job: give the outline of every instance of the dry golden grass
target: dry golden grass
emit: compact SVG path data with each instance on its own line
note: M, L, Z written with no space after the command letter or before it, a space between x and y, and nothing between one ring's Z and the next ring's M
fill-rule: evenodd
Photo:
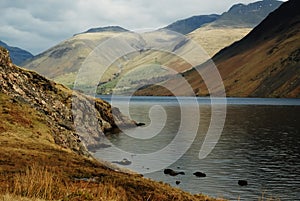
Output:
M131 197L128 191L129 190L125 182L123 185L119 185L117 179L112 182L103 180L98 178L78 180L74 180L72 181L62 177L57 172L57 168L45 167L35 164L26 168L25 171L14 174L12 178L6 178L9 182L3 190L2 200L20 200L25 201L54 200L73 201L84 200L107 201L117 201L140 200L209 200L216 200L200 194L189 198L184 195L179 195L180 190L175 191L170 195L167 196L162 193L158 194L154 192L146 194L142 197L138 198ZM140 178L139 180L134 181L138 183L129 185L136 185L133 190L137 194L146 192L138 192L144 190L140 187L148 186L149 189L152 187L143 182ZM162 188L165 192L169 188ZM163 185L158 185L157 188L163 187Z
M53 199L53 195L61 194L63 190L64 189L60 187L63 186L62 180L57 177L49 170L47 168L43 168L35 164L34 163L31 167L27 167L25 171L14 175L12 188L9 188L8 191L9 191L16 195L20 195L26 197L36 198L49 199L49 200Z
M116 188L112 185L106 185L92 181L83 181L79 180L77 181L71 182L57 174L57 170L54 168L49 168L40 166L34 163L32 166L26 168L25 172L16 173L10 181L10 185L7 186L6 190L7 194L3 195L3 199L13 199L18 198L25 200L29 198L32 200L36 200L40 199L45 200L63 200L67 201L74 200L86 200L113 201L117 200L120 201L124 200L128 200L125 190L121 187Z
M46 200L31 198L29 198L18 196L11 194L6 194L4 195L0 195L0 201L44 201Z

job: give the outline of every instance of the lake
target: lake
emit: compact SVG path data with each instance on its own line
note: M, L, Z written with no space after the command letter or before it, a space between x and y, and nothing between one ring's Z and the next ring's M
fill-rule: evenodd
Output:
M258 200L261 196L279 198L283 200L300 200L300 99L268 99L246 98L227 98L225 104L222 99L196 98L197 106L188 98L177 99L173 97L131 97L129 106L127 97L118 97L113 100L112 104L119 107L122 112L130 114L131 118L138 122L144 122L146 126L126 130L122 133L108 137L107 143L111 144L111 147L99 149L95 152L95 156L111 162L120 161L124 158L128 159L132 163L124 167L143 173L145 177L165 182L192 193L202 193L216 197L220 197L232 200ZM226 117L223 129L220 136L216 134L215 141L211 143L212 148L207 156L199 159L199 151L205 142L212 118L223 117L225 107ZM176 171L183 171L186 175L170 176L163 173L164 168L170 168ZM206 177L200 178L192 174L197 171L205 172ZM248 186L238 186L238 180L248 180ZM216 129L212 128L212 134L220 131L217 124ZM105 100L110 101L110 96L100 96ZM212 110L212 101L216 107ZM180 181L180 185L175 185L176 181Z

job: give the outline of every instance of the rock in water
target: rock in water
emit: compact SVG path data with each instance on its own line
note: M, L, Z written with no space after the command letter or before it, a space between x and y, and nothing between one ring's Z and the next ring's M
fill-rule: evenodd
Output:
M244 186L248 185L248 182L245 180L239 180L238 183L240 186Z
M140 127L141 126L145 126L145 123L139 122L140 123L136 123L136 126Z
M121 165L130 165L132 162L125 158L121 161L114 161L111 163L115 163Z
M182 172L178 172L171 169L165 169L164 171L164 175L165 174L172 176L176 176L180 174L183 175L185 175L185 173L181 171Z
M192 174L195 175L197 177L206 177L206 174L201 172L196 172Z

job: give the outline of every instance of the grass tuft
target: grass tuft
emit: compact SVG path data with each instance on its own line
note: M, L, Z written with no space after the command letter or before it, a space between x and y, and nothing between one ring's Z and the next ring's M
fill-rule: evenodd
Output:
M52 171L45 167L38 166L36 163L31 166L26 168L25 172L20 172L22 173L15 174L13 181L13 189L8 189L15 195L19 195L24 197L35 198L39 198L43 199L52 200L54 195L63 193L63 186L62 180L57 177Z
M11 184L12 185L8 185L6 190L7 194L0 196L0 200L7 201L13 200L36 201L48 200L77 201L81 200L114 201L125 201L129 200L127 197L125 189L119 186L115 187L110 184L105 185L94 181L82 181L84 180L73 181L60 178L56 173L58 171L54 168L49 168L40 166L36 164L32 164L34 165L27 167L25 171L23 172L16 173L12 179Z

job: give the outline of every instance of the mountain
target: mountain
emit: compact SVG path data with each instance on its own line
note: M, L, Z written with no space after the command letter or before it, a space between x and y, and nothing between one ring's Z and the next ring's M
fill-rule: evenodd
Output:
M123 55L118 59L113 59L109 68L101 78L98 85L97 93L101 94L124 93L139 88L143 85L165 80L178 72L182 73L189 69L193 66L182 61L182 58L187 57L193 60L193 65L197 65L211 57L219 50L229 45L245 36L253 28L243 27L235 27L228 25L221 27L210 26L211 22L207 24L185 36L166 29L161 29L151 32L138 34L124 29L120 27L107 27L92 29L86 32L75 35L71 38L66 40L38 55L23 64L25 68L36 71L46 77L52 79L69 87L73 87L74 83L78 76L78 73L93 50L101 48L105 45L104 41L109 42L108 39L121 37L127 48L132 50L131 55ZM202 23L207 19L218 18L215 14L207 16L198 16L179 21L173 24L173 29L187 25L189 30L193 24ZM105 59L104 57L101 62L92 62L94 72L99 72L106 67L99 67L104 63ZM97 85L96 83L91 83L91 79L85 79L81 86L93 90L91 85ZM193 53L196 48L202 48L205 50L201 54ZM122 47L115 47L114 51L121 51ZM110 54L108 50L103 50L105 53ZM261 5L266 7L266 4Z
M211 57L215 55L218 51L224 48L241 39L245 36L267 16L271 12L278 8L282 3L281 1L271 0L265 0L247 4L236 4L232 6L229 10L221 15L214 21L210 23L206 24L195 30L187 35L187 37L201 45L207 52Z
M78 76L78 73L93 54L93 50L97 51L113 40L108 39L120 40L122 44L113 44L105 49L99 54L108 54L106 58L98 58L99 62L90 62L89 67L94 73L98 72L99 76L102 69L105 69L104 63L105 59L109 59L113 52L123 51L125 47L130 50L129 54L126 53L118 58L112 58L109 68L101 78L100 82L101 86L98 93L111 93L117 82L123 75L127 74L127 79L126 83L134 87L140 84L139 78L143 78L145 81L161 79L176 72L171 72L162 67L158 67L157 64L174 66L174 69L182 72L190 68L190 65L180 65L180 59L176 54L186 55L192 47L194 45L181 35L167 30L159 30L140 34L132 32L105 32L85 33L76 35L71 38L66 40L51 48L23 64L25 68L36 71L46 77L68 86L72 87ZM126 73L138 67L140 72L142 72L141 68L144 64L144 76L135 76L136 72L131 75ZM99 83L91 83L92 79L85 79L83 84L88 87ZM157 66L154 70L148 71L147 65ZM191 55L190 53L189 57L198 58L203 55ZM112 53L107 49L112 48ZM177 53L175 54L169 54L168 52Z
M19 196L37 199L46 200L89 200L93 201L104 200L131 200L135 201L142 200L183 200L192 201L201 200L218 201L203 195L192 195L163 183L145 179L140 175L108 163L97 161L87 149L87 144L101 141L103 134L115 127L117 122L131 126L133 122L129 120L107 103L99 99L95 99L73 91L47 79L34 72L22 69L12 64L7 50L0 46L0 117L1 121L0 128L0 167L1 171L0 178L0 197L14 197L9 200L28 200ZM79 122L83 125L74 127ZM115 118L111 116L114 109Z
M281 1L273 0L264 0L244 5L246 4L236 4L231 7L228 11L220 15L215 14L194 16L185 19L179 20L163 28L183 34L188 34L197 29L206 25L217 27L227 27L252 28L259 24L268 14L278 8L282 3Z
M0 46L1 46L9 50L11 55L11 58L13 62L14 63L18 65L19 65L25 61L33 57L33 55L29 52L20 48L16 47L12 47L1 41L0 42Z
M62 83L68 86L72 86L75 79L76 75L82 64L88 55L102 42L110 38L118 35L118 32L97 32L93 33L78 34L69 39L66 40L38 55L29 60L21 65L28 69L36 71L41 74L48 78L53 79L57 81L63 80Z
M191 32L204 25L205 24L210 23L218 19L220 16L216 14L212 14L210 15L206 15L192 16L192 17L180 20L177 21L163 28L164 29L166 29L180 33L185 35Z
M212 58L220 73L226 90L226 95L232 97L300 97L300 68L300 53L299 49L300 45L300 14L298 11L300 7L300 2L296 0L291 0L282 4L278 9L271 13L256 27L246 36L241 40L222 50ZM202 96L209 95L205 84L195 69L188 71L183 74L184 78L190 83L197 95ZM170 92L154 86L144 89L136 94L143 95L171 95ZM174 88L176 82L178 87L181 86L176 77L166 82L166 85ZM208 62L195 68L202 72L209 70L211 63ZM214 94L218 94L218 86L213 91Z
M264 0L244 5L246 4L237 4L232 6L228 11L224 13L215 21L210 24L211 26L218 27L228 26L237 27L254 27L260 23L263 19L267 17L268 14L278 8L282 3L282 1L272 0Z

